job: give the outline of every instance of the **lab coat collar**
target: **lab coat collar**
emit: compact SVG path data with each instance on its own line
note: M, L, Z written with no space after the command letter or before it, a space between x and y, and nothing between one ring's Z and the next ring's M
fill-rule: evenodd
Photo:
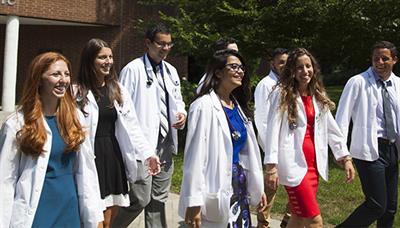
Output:
M220 100L218 96L213 89L210 93L210 97L211 97L214 108L218 110L219 111L223 110L222 109L222 106Z
M271 78L272 79L275 81L278 81L279 79L277 74L271 69L270 73L269 74L269 75Z
M147 53L142 57L142 59L146 73L150 79L154 80L154 73L153 68Z
M43 123L46 131L47 137L47 139L43 147L44 153L41 153L40 156L46 158L48 161L49 155L50 157L50 152L52 144L52 132L49 125L48 124L44 115L42 116L43 120Z
M316 96L312 96L312 99L314 108L315 116L315 120L318 120L318 118L320 114L320 106L319 106L317 101L315 97Z
M213 105L217 112L217 114L218 120L220 124L225 135L230 139L231 139L231 135L229 126L226 118L227 118L223 109L222 105L218 96L213 89L210 93L210 95Z
M214 106L214 108L218 110L219 111L223 111L223 108L221 104L220 100L218 96L213 89L210 93L211 99L212 97L212 102ZM248 123L250 121L245 114L239 104L235 98L234 99L235 105L237 105L238 110L242 119L245 122L243 123Z
M370 68L367 71L367 77L370 84L376 87L377 87L377 83L376 80L372 67L368 67Z
M305 107L302 100L300 95L298 93L296 100L298 104L299 110L300 111L302 112L302 115L298 115L298 118L299 124L306 124L307 122L307 118L306 114ZM320 111L321 112L319 104L316 99L315 96L312 96L312 100L315 114L315 118L313 118L317 121L320 115Z
M297 99L296 97L297 106L298 104L298 108L299 114L301 111L301 115L298 115L297 125L300 126L302 126L306 124L307 123L306 116L305 108L302 100L300 95L298 93Z
M87 97L89 101L90 102L94 104L96 104L95 107L96 105L97 107L97 103L93 94L89 89L87 96Z
M143 61L146 61L142 64L145 64L146 71L148 72L150 77L153 78L154 71L153 70L153 64L151 63L154 63L150 58L147 53L144 56L145 60ZM164 61L165 60L160 60L162 61L158 64L162 70L165 70Z
M153 69L151 63L151 62L149 58L147 52L144 56L145 62L144 60L145 67L147 71L151 71L151 73Z
M376 83L377 83L377 81L381 80L377 73L376 73L372 67L369 67L368 71L367 69L367 75L368 73L369 80L373 80L370 78L374 78ZM395 75L392 71L390 75L386 81L391 81L391 82L393 86L393 77L397 76Z

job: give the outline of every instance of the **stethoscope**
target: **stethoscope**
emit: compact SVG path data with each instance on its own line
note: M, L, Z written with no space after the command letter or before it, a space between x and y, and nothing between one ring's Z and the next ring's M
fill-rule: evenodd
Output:
M220 102L221 106L226 118L231 132L231 136L234 141L238 141L241 137L241 133L233 127L233 126L222 104L220 97L216 94ZM233 100L235 105L238 109L238 112L240 117L243 121L244 125L248 125L250 121L249 120L245 115L238 104L237 100L233 96Z
M146 55L143 55L142 60L143 58L144 67L146 74L147 79L146 82L147 87L150 87L153 83L153 78L151 77L150 76L148 72L147 67ZM175 86L179 86L179 81L175 80L173 80L172 75L169 69L166 64L163 64L163 67L161 69L161 73L163 76L163 69L165 66L165 69L169 77Z

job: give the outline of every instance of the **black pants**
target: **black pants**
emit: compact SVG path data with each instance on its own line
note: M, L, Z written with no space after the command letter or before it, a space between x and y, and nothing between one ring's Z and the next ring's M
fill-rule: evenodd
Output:
M339 227L368 227L377 220L377 227L392 227L397 207L398 170L397 151L395 144L390 144L381 140L378 140L379 159L371 162L357 159L354 160L362 186L363 192L365 196L365 201L357 208L353 212Z

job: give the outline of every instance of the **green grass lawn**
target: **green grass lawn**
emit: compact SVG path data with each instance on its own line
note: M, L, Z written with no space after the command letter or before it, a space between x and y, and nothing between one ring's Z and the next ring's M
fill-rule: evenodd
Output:
M335 103L337 105L340 98L341 92L342 94L343 86L328 86L330 87L326 87L327 92L331 100L333 100Z
M171 190L171 191L175 193L179 193L181 185L183 173L183 150L179 152L180 153L176 156L174 156L174 171L172 179Z
M346 218L364 199L359 180L357 176L354 182L350 184L345 184L345 179L343 170L338 167L332 160L332 156L330 157L329 178L329 182L325 182L320 178L319 190L317 195L320 208L325 224L338 224ZM175 164L175 169L172 181L172 191L178 193L179 193L182 179L183 153L182 151L174 158ZM287 200L287 195L283 187L279 187L278 193L272 213L279 215L284 213ZM327 88L327 91L331 99L337 104L343 87L341 86L332 86ZM394 227L400 227L400 216L397 214L395 221ZM398 207L398 211L400 211L400 207Z
M346 218L354 209L357 206L362 202L363 196L358 178L356 178L354 182L350 184L347 184L343 181L345 180L344 173L336 164L330 164L329 182L325 182L320 177L319 187L317 195L319 205L325 224L338 224ZM287 195L283 187L280 186L273 210L274 213L283 214L285 210L285 206L287 201Z

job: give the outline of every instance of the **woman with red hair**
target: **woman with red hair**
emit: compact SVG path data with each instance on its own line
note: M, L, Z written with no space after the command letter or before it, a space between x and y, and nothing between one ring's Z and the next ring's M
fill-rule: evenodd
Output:
M85 140L85 133L80 123L77 109L70 88L71 68L70 63L63 55L53 52L46 52L35 57L29 66L28 73L24 86L23 94L17 112L8 117L1 130L0 135L0 201L2 205L0 209L0 227L95 227L102 219L99 197L100 196L96 170L93 156L89 152L90 145Z

